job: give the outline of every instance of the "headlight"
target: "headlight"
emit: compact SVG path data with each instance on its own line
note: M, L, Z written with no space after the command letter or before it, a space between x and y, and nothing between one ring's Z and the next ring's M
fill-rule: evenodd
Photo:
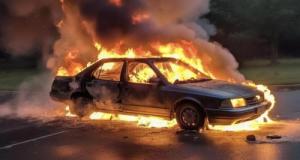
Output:
M231 107L236 108L247 106L245 105L247 104L245 99L243 98L236 98L232 99L224 100L221 104L221 106L226 108L230 107L231 109Z
M246 106L246 102L244 98L238 98L234 99L231 99L230 101L233 108L236 108Z

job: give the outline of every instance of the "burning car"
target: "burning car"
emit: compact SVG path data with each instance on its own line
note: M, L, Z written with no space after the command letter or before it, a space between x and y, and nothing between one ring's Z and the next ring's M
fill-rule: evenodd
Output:
M247 121L257 118L270 108L271 104L269 101L265 100L264 93L254 88L240 84L231 83L223 81L211 79L200 71L186 63L174 58L160 58L112 58L102 59L94 63L74 76L56 76L52 86L50 94L53 99L68 104L72 112L81 117L89 114L93 111L98 110L105 112L118 114L158 116L169 119L176 118L177 122L182 129L193 130L203 128L206 122L213 124L232 124Z

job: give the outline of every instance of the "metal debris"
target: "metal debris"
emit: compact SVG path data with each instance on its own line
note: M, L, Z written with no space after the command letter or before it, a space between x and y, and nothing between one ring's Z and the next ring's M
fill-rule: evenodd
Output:
M256 136L254 135L247 135L246 140L249 142L255 142L256 140Z

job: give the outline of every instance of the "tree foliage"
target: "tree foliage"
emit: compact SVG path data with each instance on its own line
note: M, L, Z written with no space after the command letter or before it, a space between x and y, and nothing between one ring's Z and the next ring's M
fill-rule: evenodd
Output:
M276 60L278 56L278 51L280 43L284 40L293 40L291 41L299 40L300 26L300 0L229 0L211 0L211 12L208 16L209 19L213 21L222 32L224 32L227 37L234 35L239 35L240 39L249 37L253 38L257 40L263 41L269 46L270 50L269 56L272 60Z

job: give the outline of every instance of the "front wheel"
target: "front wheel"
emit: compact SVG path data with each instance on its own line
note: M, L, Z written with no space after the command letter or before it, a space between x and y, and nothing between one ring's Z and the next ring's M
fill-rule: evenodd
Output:
M181 129L188 130L198 130L204 128L205 122L205 114L203 110L198 106L190 103L186 103L177 107L176 112L176 118L177 122Z

